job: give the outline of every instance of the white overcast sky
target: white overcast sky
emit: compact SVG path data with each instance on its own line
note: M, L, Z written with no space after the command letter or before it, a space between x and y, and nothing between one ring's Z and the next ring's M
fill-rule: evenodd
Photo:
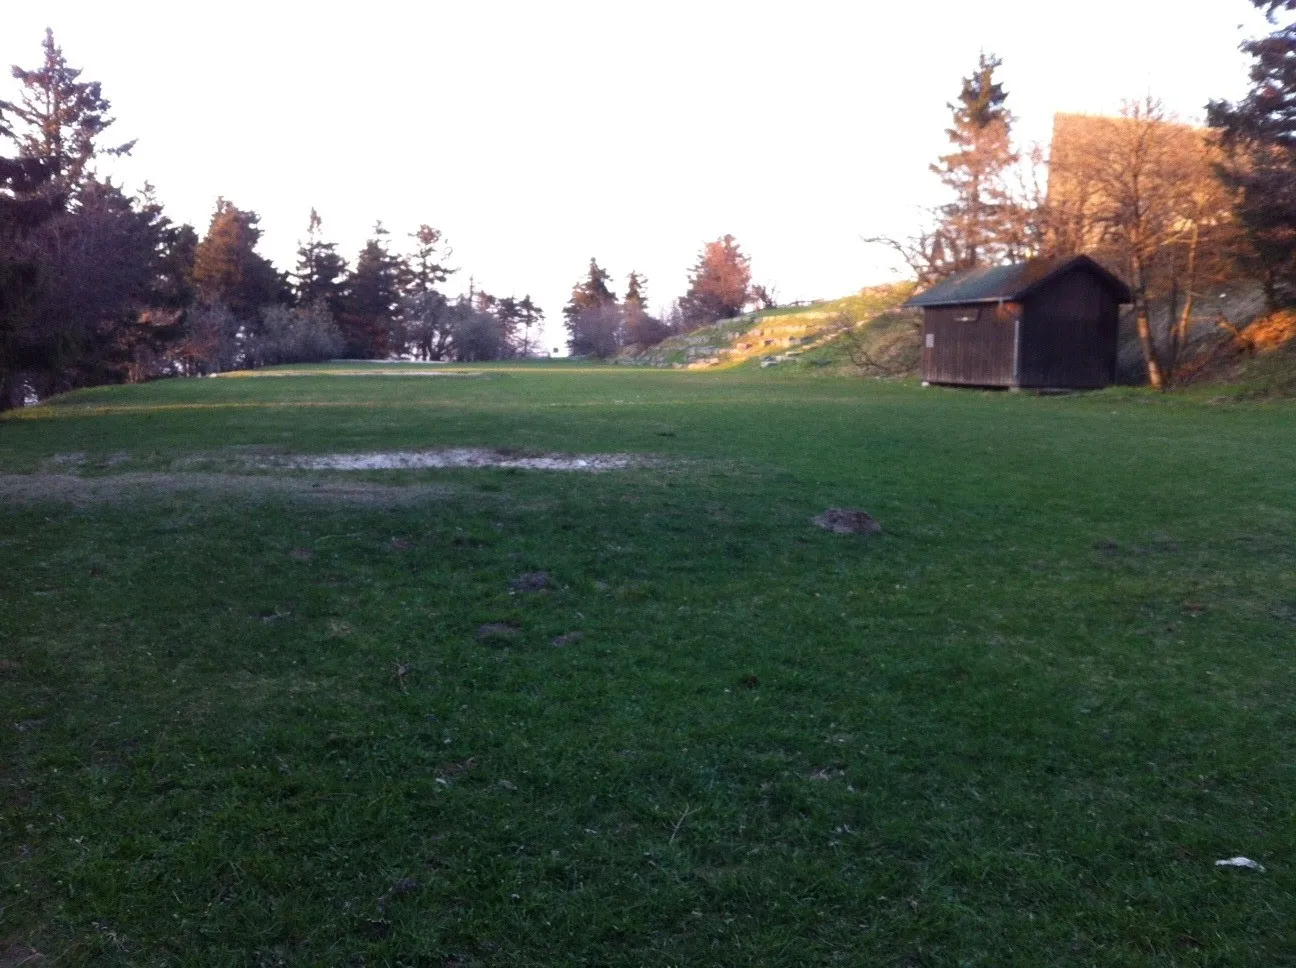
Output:
M113 101L118 140L139 139L133 157L110 169L130 187L152 180L172 217L205 229L218 194L262 215L264 253L288 269L313 204L349 259L380 218L399 240L423 221L442 229L455 250L456 287L469 279L498 295L531 293L548 313L551 346L561 342L560 309L591 255L613 273L620 291L631 268L647 274L654 306L679 295L702 242L729 232L752 258L756 280L775 285L782 300L834 297L893 276L888 257L860 242L860 234L904 234L939 191L926 166L943 150L947 108L982 49L999 54L1020 141L1047 140L1054 111L1114 113L1123 99L1154 93L1187 120L1200 119L1207 99L1242 94L1247 63L1236 46L1265 25L1248 0L1098 0L1066 5L1047 0L788 2L705 0L494 2L479 0L347 3L226 0L219 4L0 0L0 63L36 66L43 30L50 25L69 59ZM16 83L0 77L0 99L13 98Z

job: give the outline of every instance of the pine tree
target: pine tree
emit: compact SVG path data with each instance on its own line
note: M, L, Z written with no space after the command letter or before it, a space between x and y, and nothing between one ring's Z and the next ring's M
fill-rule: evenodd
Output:
M537 327L543 322L544 312L534 304L528 293L517 304L519 320L523 329L523 339L520 349L522 357L529 357L532 353L534 346L532 331L533 327Z
M1219 131L1221 143L1230 158L1220 171L1225 184L1236 193L1235 216L1248 244L1240 262L1262 281L1270 309L1296 302L1296 116L1291 107L1296 98L1296 21L1280 26L1267 36L1242 43L1241 48L1255 59L1250 71L1251 90L1241 102L1212 101L1208 107L1208 124ZM1272 23L1278 10L1296 11L1296 0L1253 0L1256 6L1267 13Z
M646 312L646 301L644 293L647 281L637 272L632 270L627 279L627 290L622 302L627 312L642 313Z
M444 244L442 232L424 223L410 236L417 242L410 264L410 282L409 287L411 295L423 295L434 290L457 270L449 268L444 264L454 252Z
M1006 172L1019 160L1011 145L1011 128L1014 118L1006 107L1007 93L993 75L1003 62L998 57L981 53L976 71L964 80L958 102L948 105L953 115L953 124L946 134L954 150L930 167L953 193L955 200L939 209L941 224L935 235L946 251L936 253L950 270L958 271L996 262L1005 254L1005 239L1010 235L1011 201L1005 182Z
M2 154L0 158L0 243L10 241L30 231L64 209L66 198L52 186L55 167L44 159ZM18 138L6 117L6 112L12 113L14 109L8 102L0 101L0 141L8 141L16 145Z
M261 236L259 217L255 212L242 210L223 198L219 198L207 234L196 247L192 280L200 298L210 302L222 302L239 317L253 318L261 306L287 302L289 293L286 280L255 248Z
M23 243L30 234L63 209L63 198L48 189L54 169L40 160L13 156L6 152L0 155L0 410L22 405L24 394L20 368L35 362L43 356L40 336L35 327L42 287L41 268L38 261ZM0 101L0 141L16 141L16 137L6 118L6 111L12 111L12 105Z
M584 311L616 304L616 298L608 286L610 279L609 273L598 265L596 259L591 258L586 278L573 287L571 299L563 311L568 320Z
M316 210L311 208L307 236L298 249L298 260L294 274L295 286L298 303L304 306L325 305L334 315L340 311L343 292L343 282L347 269L346 260L337 253L336 243L322 241L321 235L322 221Z
M401 326L401 298L409 283L410 270L404 260L390 253L387 242L388 231L378 222L371 237L358 255L354 269L347 278L341 312L337 320L347 345L347 354L354 358L370 359L385 358L401 350L405 341Z
M751 282L750 259L742 253L734 237L727 234L716 241L705 244L690 274L690 287L681 301L681 308L688 327L693 328L740 315L751 298Z
M654 345L664 339L667 334L663 323L648 314L646 307L646 279L635 271L631 271L627 281L627 290L622 302L625 338L628 344L645 346Z
M138 208L149 217L158 241L156 255L153 303L160 308L182 310L192 303L196 295L193 283L193 274L198 237L194 227L188 224L175 224L163 214L163 206L157 198L154 186L146 182L140 194Z
M570 352L574 355L606 357L614 354L621 345L621 314L614 295L608 286L610 275L591 258L586 277L574 286L570 301L563 311Z
M13 116L28 127L19 137L20 156L48 161L53 169L53 182L62 192L73 190L82 183L88 165L98 154L123 155L132 151L134 141L102 149L98 144L99 138L114 121L107 115L112 105L102 95L100 82L79 82L81 71L68 66L62 50L55 42L52 30L47 29L43 44L44 59L41 67L30 71L14 66L11 74L22 86L20 103L12 106Z

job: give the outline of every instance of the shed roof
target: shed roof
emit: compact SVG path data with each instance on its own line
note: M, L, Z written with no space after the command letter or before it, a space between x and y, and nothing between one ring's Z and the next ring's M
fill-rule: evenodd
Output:
M949 277L908 300L906 307L931 307L1015 301L1023 298L1055 278L1075 268L1086 268L1101 278L1116 294L1121 303L1131 303L1131 291L1121 280L1089 256L1080 255L1058 259L1037 259L1001 266L974 269Z

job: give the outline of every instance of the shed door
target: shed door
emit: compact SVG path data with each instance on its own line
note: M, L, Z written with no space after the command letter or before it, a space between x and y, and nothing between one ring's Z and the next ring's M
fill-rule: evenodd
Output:
M1017 308L1013 303L996 305L930 308L925 311L922 369L923 378L929 382L983 386L1008 386L1012 384Z

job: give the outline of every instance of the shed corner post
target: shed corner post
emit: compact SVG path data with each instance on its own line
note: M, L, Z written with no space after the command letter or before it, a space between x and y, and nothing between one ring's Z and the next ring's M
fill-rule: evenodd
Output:
M1013 346L1012 369L1009 387L1011 391L1020 391L1021 387L1020 374L1020 347L1021 323L1025 305L1019 305L1014 313L1014 327ZM1001 298L998 303L1001 312L1005 301Z

